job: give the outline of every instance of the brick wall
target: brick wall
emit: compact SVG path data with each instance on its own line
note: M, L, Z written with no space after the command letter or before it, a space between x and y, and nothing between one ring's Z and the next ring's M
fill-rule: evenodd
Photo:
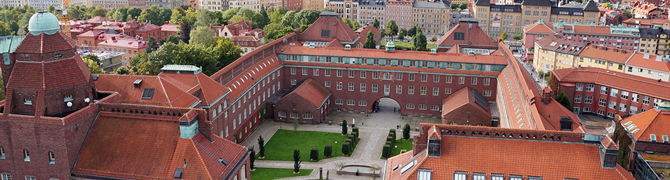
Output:
M480 113L481 111L475 105L471 104L467 104L460 107L446 114L442 119L442 124L447 124L453 122L463 125L463 124L467 123L471 125L478 125L491 126L491 118L489 114Z
M283 122L287 122L291 123L294 119L290 118L290 114L293 112L298 112L298 119L300 123L318 124L323 122L326 115L329 109L323 110L319 109L311 103L300 96L296 94L290 94L285 96L276 102L274 109L274 114L275 120ZM304 114L308 112L314 115L312 119L304 119ZM281 111L286 113L286 117L281 117L277 114Z

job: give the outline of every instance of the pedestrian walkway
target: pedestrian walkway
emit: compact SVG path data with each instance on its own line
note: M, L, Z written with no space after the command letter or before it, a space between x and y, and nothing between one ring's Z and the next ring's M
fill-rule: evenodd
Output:
M319 168L323 167L323 177L325 178L326 170L330 171L330 178L339 180L344 179L358 180L359 179L371 179L371 177L344 175L340 176L335 173L339 169L339 165L365 165L382 167L382 175L384 170L385 160L381 159L381 152L387 136L389 129L409 123L411 127L418 127L419 123L440 123L440 119L412 117L401 117L399 112L393 112L393 106L397 106L397 103L389 102L394 100L388 100L380 101L380 111L377 113L367 114L343 112L334 112L329 114L326 121L333 120L333 126L326 123L316 125L306 124L299 125L298 131L316 131L341 133L341 128L338 124L345 118L350 124L354 118L356 121L356 125L359 129L361 139L351 157L339 157L324 159L318 162L301 162L301 169L313 169L314 171L308 176L289 178L284 179L319 179ZM258 150L257 138L262 135L266 143L270 140L272 135L279 129L293 129L292 124L276 122L271 120L267 120L245 141L241 144L247 147L254 147ZM255 167L276 168L280 168L293 169L294 161L285 161L255 160ZM398 130L398 138L401 138L402 128ZM413 129L410 135L417 134Z

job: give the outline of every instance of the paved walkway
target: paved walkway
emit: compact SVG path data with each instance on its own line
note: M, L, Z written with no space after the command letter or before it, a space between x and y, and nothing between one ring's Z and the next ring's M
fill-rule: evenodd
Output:
M385 160L380 159L382 149L386 139L389 129L409 123L411 127L417 127L421 122L430 123L440 123L439 119L413 117L401 117L398 112L393 112L393 107L399 107L395 101L383 98L380 102L380 112L369 114L342 112L338 112L330 113L326 120L333 120L333 126L326 123L315 125L301 124L297 130L306 131L317 131L341 133L341 128L338 124L342 119L346 119L348 123L352 123L352 119L356 119L356 125L359 129L361 139L351 157L339 157L324 159L318 162L301 162L301 169L311 169L315 170L308 176L284 179L318 179L319 175L318 168L323 167L323 177L325 178L326 171L330 170L330 179L350 179L354 180L363 179L371 179L371 177L360 177L348 175L338 176L336 172L340 165L350 165L354 164L361 165L377 166L382 168L382 173L385 164ZM266 143L270 140L271 136L279 129L293 129L292 124L276 122L269 120L261 125L248 139L241 144L247 147L253 147L257 150L257 138L262 135ZM276 168L293 168L293 161L285 161L255 160L255 167ZM402 132L399 128L397 137L401 138ZM410 135L417 134L413 129Z

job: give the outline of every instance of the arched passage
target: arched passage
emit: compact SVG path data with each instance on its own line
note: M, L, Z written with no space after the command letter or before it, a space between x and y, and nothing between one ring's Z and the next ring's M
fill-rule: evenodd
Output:
M400 109L400 104L395 100L391 98L385 97L381 98L380 98L373 103L372 110L374 112L399 112L401 108Z

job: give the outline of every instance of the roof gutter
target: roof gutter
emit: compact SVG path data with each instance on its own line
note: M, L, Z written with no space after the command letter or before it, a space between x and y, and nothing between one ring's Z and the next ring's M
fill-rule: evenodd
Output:
M332 91L324 100L320 105L321 106L319 106L315 109L320 109L326 102L330 97L332 95Z
M201 100L197 100L197 101L188 107L189 108L193 108L198 104L202 101Z
M247 150L243 156L240 161L238 161L232 169L226 175L223 179L232 179L232 177L239 169L245 161L248 158L251 153L251 152Z

